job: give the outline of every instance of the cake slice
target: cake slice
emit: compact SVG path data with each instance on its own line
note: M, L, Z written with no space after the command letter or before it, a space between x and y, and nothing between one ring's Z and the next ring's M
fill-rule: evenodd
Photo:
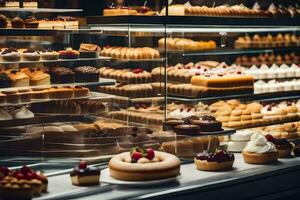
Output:
M100 169L96 167L88 167L87 163L82 161L81 161L77 167L70 173L71 180L73 185L79 186L92 185L97 185L99 184L100 176Z

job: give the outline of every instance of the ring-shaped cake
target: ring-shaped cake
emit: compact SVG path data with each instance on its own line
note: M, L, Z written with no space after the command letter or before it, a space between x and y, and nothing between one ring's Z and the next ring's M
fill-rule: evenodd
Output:
M155 159L148 162L144 162L132 163L127 161L131 158L129 151L113 156L109 163L109 167L110 175L114 178L119 180L130 181L147 181L152 180L163 179L172 177L176 177L180 171L180 160L175 156L171 154L165 153L166 152L155 151Z

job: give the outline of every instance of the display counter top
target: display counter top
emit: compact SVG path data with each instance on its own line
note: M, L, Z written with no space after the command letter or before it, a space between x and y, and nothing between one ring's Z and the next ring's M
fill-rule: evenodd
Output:
M231 196L231 199L240 199L243 197L253 197L256 195L266 195L277 192L291 189L300 188L300 184L296 177L300 175L300 158L281 159L276 164L268 165L252 165L244 163L243 159L241 154L235 154L236 158L233 171L217 172L205 172L196 170L194 163L183 164L181 168L181 175L177 182L170 183L163 185L154 185L142 187L141 186L129 187L114 185L103 183L99 186L89 187L76 187L71 185L69 174L54 176L49 178L49 195L39 198L39 200L62 199L70 198L90 200L107 199L171 199L192 199L196 195L198 199L203 196L205 200L210 198L217 199L221 198L226 199L226 195ZM234 197L230 192L232 189L237 189L243 187L243 192L236 193ZM255 190L255 187L262 187L261 190Z

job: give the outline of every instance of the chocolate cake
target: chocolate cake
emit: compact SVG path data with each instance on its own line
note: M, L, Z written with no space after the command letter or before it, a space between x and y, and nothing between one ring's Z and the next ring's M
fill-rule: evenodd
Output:
M99 69L96 68L91 66L82 66L74 69L75 75L75 81L78 82L98 82L99 80Z
M5 15L0 14L0 28L7 28L7 23L8 25L7 20L7 19Z
M71 69L63 67L53 67L50 69L51 81L53 83L73 83L75 79L75 74Z
M195 125L185 124L181 124L183 125L177 125L175 128L175 133L179 135L188 135L193 136L199 134L200 130L199 126Z
M12 28L24 28L25 22L24 24L24 20L19 17L16 17L12 19L11 24L12 24Z
M11 85L12 81L6 73L0 73L0 88L4 88L11 87Z
M193 119L192 124L196 125L200 127L200 132L206 132L221 131L222 129L222 123L216 120L215 117L207 115L203 115L199 120L194 120Z
M29 17L24 20L25 22L25 27L28 28L38 28L39 24L39 23L35 17L31 16Z

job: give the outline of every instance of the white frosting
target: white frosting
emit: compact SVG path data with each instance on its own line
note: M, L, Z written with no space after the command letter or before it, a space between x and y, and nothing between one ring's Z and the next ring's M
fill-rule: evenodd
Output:
M242 152L245 147L246 147L247 143L247 141L229 141L228 144L228 151L233 152Z
M248 141L252 138L251 137L254 133L253 131L249 129L244 129L246 130L240 130L235 133L236 134L231 135L231 140L236 141Z
M276 150L276 148L274 144L270 142L268 142L266 138L262 134L256 133L251 136L251 139L247 144L244 150L248 152L262 154L262 153L275 152Z
M4 110L0 108L0 121L3 120L9 120L13 119L11 115L7 112Z
M194 115L195 115L195 112L191 111L189 111L189 112L185 109L181 111L180 109L177 109L173 111L168 114L168 117L171 118L175 118L180 119Z
M30 118L34 118L34 114L24 106L23 107L19 109L14 111L11 113L15 119L23 119Z

